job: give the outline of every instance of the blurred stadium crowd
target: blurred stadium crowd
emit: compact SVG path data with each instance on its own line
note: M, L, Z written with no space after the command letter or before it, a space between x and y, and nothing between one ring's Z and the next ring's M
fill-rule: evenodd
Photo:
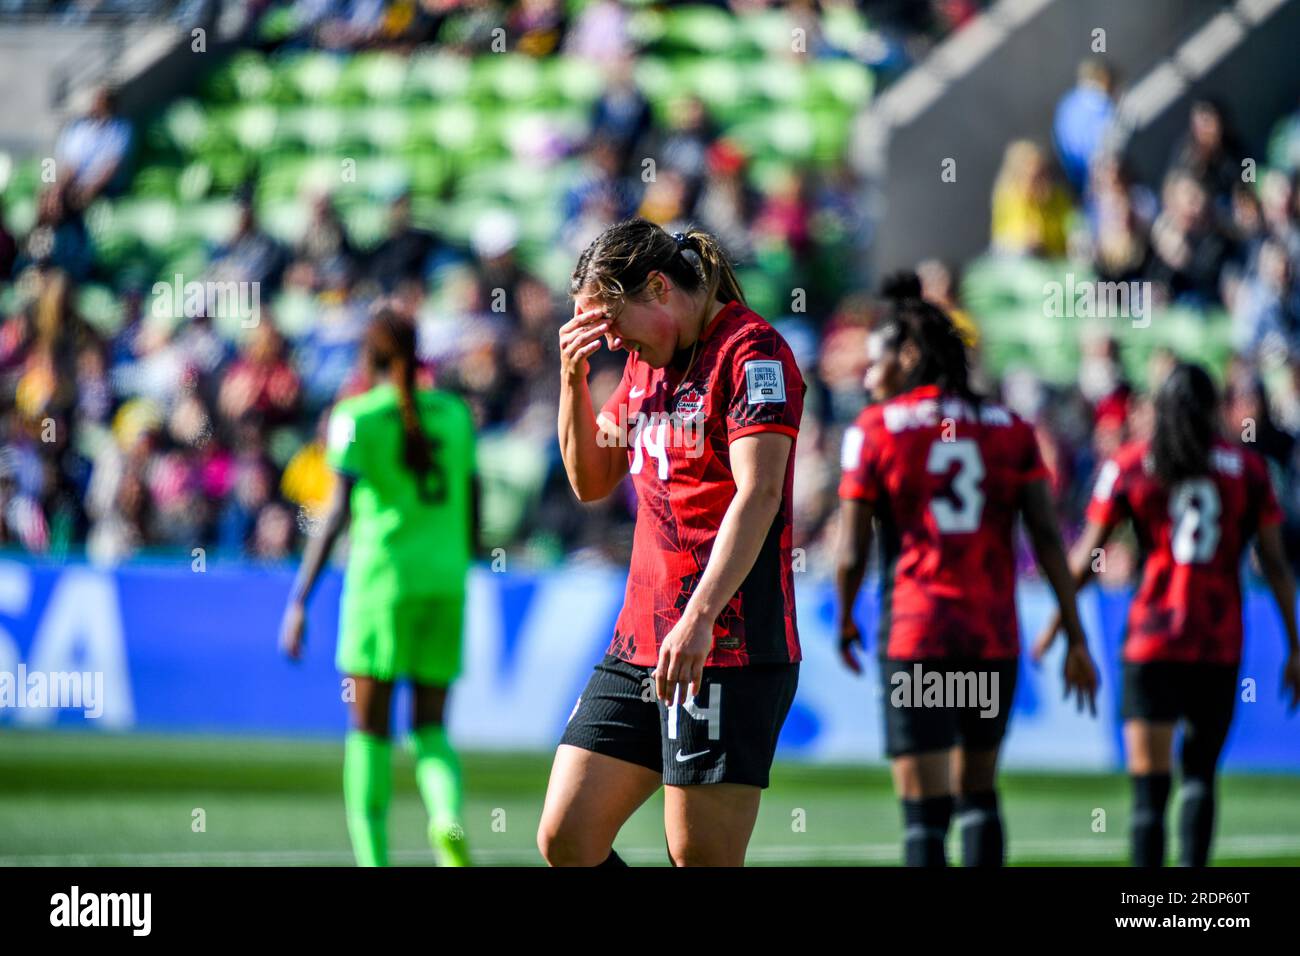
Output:
M464 393L480 422L487 540L530 562L624 559L631 544L631 489L591 507L573 501L555 450L556 326L568 312L567 274L581 249L607 224L637 213L673 229L695 223L724 239L756 309L781 327L811 387L796 462L796 544L820 563L835 507L839 435L862 406L866 334L883 313L877 282L860 268L872 234L862 186L847 157L847 125L873 91L984 5L960 0L870 5L870 23L857 3L674 5L303 0L292 4L247 4L248 48L144 130L119 116L109 90L58 139L56 183L14 167L0 212L0 545L58 557L80 549L102 562L168 548L276 561L295 553L330 491L321 427L334 400L363 388L355 359L370 305L385 296L418 323L426 381ZM1104 65L1088 62L1039 143L1010 143L992 197L990 252L973 263L918 263L924 295L951 309L968 332L986 387L1036 424L1070 531L1076 528L1098 460L1149 426L1148 395L1174 351L1043 314L1043 280L1063 275L1151 283L1153 305L1190 330L1226 386L1225 424L1271 459L1295 544L1300 538L1300 206L1300 113L1282 118L1256 177L1244 182L1228 104L1199 103L1160 183L1137 183L1105 147L1116 91ZM258 315L178 308L171 281L255 283ZM1070 339L1078 356L1064 363L1021 339L1025 302L1039 323ZM621 358L601 353L591 379L598 402L619 380ZM792 23L806 27L806 51L789 49ZM509 55L482 54L502 28Z

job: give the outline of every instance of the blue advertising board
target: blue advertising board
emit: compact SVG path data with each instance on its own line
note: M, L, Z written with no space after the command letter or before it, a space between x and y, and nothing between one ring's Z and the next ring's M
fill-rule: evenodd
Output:
M133 564L113 569L0 561L0 725L78 727L94 730L277 735L339 735L347 722L340 678L332 666L341 577L328 573L310 605L306 658L295 665L279 656L276 644L278 621L293 578L289 568L241 565ZM612 568L573 569L536 573L495 573L480 567L471 578L467 610L465 672L452 694L449 724L464 747L544 751L553 747L594 663L604 650L622 599L623 572ZM1041 668L1022 658L1006 755L1008 765L1062 769L1107 769L1121 764L1117 659L1128 595L1093 588L1080 599L1084 622L1103 673L1098 717L1082 715L1061 698L1060 646ZM881 760L881 696L870 653L867 674L857 678L841 666L834 644L832 590L826 581L807 578L798 585L799 624L805 653L797 697L781 737L781 756L820 761ZM1300 771L1299 721L1288 715L1278 692L1284 642L1280 621L1267 593L1248 591L1245 613L1247 634L1237 714L1225 757L1228 768ZM1040 583L1024 583L1017 592L1023 636L1031 639L1054 606L1050 594ZM87 674L79 707L55 695L56 675ZM867 626L875 617L874 589L867 588L860 599L859 618ZM28 685L48 678L43 698Z

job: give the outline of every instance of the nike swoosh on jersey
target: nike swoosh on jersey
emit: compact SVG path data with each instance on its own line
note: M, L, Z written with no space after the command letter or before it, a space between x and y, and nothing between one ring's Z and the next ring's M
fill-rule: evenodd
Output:
M676 762L685 762L710 752L707 748L706 750L686 755L679 751L675 756Z
M645 393L645 389L640 387L633 387L629 393L629 398L637 398L643 396Z

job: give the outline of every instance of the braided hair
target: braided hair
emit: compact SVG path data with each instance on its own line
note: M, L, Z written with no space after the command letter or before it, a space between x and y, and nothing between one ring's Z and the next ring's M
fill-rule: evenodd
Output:
M396 391L404 438L403 461L419 479L423 479L431 467L432 454L430 441L420 422L415 405L416 343L415 325L387 306L378 310L367 328L364 345L370 366L375 372L389 372Z
M1155 424L1151 447L1151 455L1154 473L1161 482L1170 486L1186 479L1205 475L1209 472L1211 449L1214 436L1214 416L1218 403L1217 389L1209 375L1201 366L1190 363L1178 363L1156 392L1154 400Z
M905 294L893 300L890 312L881 328L887 346L896 351L909 342L915 345L921 358L908 375L904 388L911 389L925 385L937 385L942 392L955 395L977 407L983 398L971 387L968 349L959 332L946 312L932 303L915 296ZM899 283L903 292L910 291L905 283Z

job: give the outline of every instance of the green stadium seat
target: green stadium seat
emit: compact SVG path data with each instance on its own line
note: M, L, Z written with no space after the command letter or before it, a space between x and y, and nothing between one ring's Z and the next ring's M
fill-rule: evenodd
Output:
M108 286L97 284L83 284L77 291L76 309L78 314L97 331L102 335L110 337L117 334L125 325L125 307L120 297Z
M599 66L576 56L558 56L548 61L549 78L548 82L558 99L566 103L587 105L598 99L605 87L605 74Z
M471 83L471 61L466 57L443 51L414 55L409 65L406 83L407 96L426 97L438 100L452 100L468 95Z
M391 102L400 99L406 88L408 67L408 59L397 54L384 52L378 53L363 52L353 56L345 68L341 82L344 89L355 93L363 100L380 103Z
M870 101L874 88L873 73L866 67L851 60L824 60L816 63L812 71L813 81L812 95L816 98L826 97L853 109L863 109Z
M734 17L727 12L716 7L696 5L670 7L665 13L664 32L657 42L661 45L718 56L744 51L746 40L742 32L737 29Z
M306 52L297 54L282 61L280 69L288 84L307 102L328 102L338 96L343 69L341 58L333 54L314 52Z
M794 35L793 31L795 24L783 9L752 12L736 18L736 26L754 48L755 52L773 56L788 54L793 48Z

